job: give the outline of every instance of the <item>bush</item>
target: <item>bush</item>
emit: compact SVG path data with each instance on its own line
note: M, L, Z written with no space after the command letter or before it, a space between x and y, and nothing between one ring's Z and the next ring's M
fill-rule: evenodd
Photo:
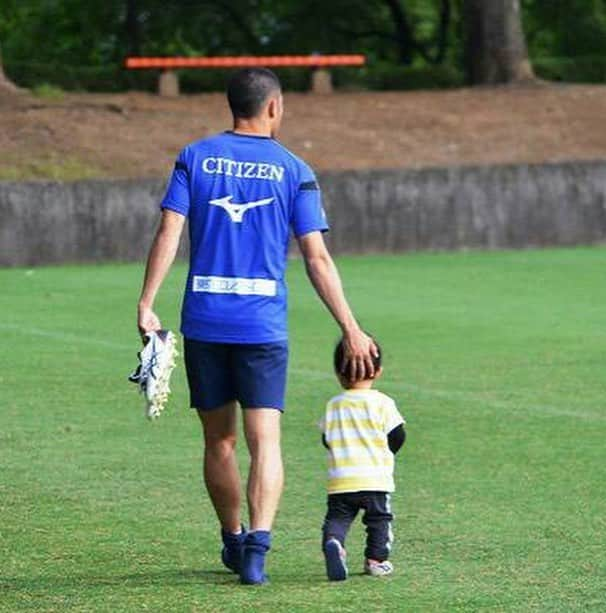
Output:
M64 91L60 88L54 85L51 85L47 83L42 83L35 86L32 90L34 95L40 98L52 100L61 100L64 96Z
M225 91L228 80L234 69L183 69L178 71L180 87L181 91L189 93L217 92L221 92ZM309 89L310 77L310 69L302 68L276 68L275 71L280 79L284 89L287 91L305 91ZM150 71L157 76L158 71Z
M441 89L459 87L464 84L464 77L462 72L454 66L448 65L434 65L415 67L396 65L384 62L376 62L359 69L347 68L338 68L333 71L335 86L345 89L392 90Z
M85 66L59 65L51 63L31 62L14 62L5 60L4 67L7 74L16 84L32 89L42 86L52 86L67 90L105 91L109 92L125 90L134 87L141 89L154 88L156 80L146 71L141 71L147 74L132 74L134 71L126 71L120 66L113 65L99 66Z
M539 58L533 61L533 66L536 74L539 78L551 81L578 83L602 83L606 82L606 57L602 56L579 56L581 57L563 58Z

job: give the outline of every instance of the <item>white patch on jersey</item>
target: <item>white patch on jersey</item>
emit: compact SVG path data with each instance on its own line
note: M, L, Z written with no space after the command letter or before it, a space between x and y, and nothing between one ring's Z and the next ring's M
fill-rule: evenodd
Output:
M253 278L210 276L202 276L194 275L192 282L192 292L200 292L218 294L252 295L263 296L275 296L277 292L277 284L275 280L260 278Z
M244 214L249 209L269 204L274 201L274 197L272 197L246 203L239 204L231 203L233 196L229 195L221 198L214 199L209 201L209 204L221 207L228 213L232 222L237 223L242 223Z

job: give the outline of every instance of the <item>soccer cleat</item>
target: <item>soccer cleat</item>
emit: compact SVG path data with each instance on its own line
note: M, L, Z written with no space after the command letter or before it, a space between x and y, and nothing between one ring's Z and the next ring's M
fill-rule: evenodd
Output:
M327 576L330 581L342 581L346 579L348 575L348 570L346 564L346 551L338 540L334 538L330 538L324 545L324 552Z
M393 566L391 562L387 560L380 562L376 560L366 559L364 565L364 570L365 574L377 577L387 576L393 574Z
M221 553L221 558L224 565L230 570L236 574L240 574L242 565L243 549L244 542L247 534L243 525L239 534L230 533L223 530L221 532L223 547Z
M146 333L144 337L144 347L138 354L140 363L135 371L129 376L129 380L139 386L140 392L145 395L145 414L150 420L158 417L164 408L170 392L169 383L172 372L176 364L175 359L177 355L176 344L176 339L173 333L167 330L159 330Z

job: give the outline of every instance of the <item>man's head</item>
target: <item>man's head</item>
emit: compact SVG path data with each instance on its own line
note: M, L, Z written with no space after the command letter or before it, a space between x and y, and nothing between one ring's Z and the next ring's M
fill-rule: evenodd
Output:
M333 364L335 372L341 384L346 389L372 387L372 381L380 377L382 373L382 350L378 342L373 337L373 341L377 349L377 355L372 357L372 360L375 372L373 377L356 382L352 381L348 378L347 374L342 372L343 362L345 351L342 338L336 345L333 356Z
M283 113L283 108L281 86L278 77L270 70L263 68L246 68L235 72L228 82L227 93L228 102L234 119L235 126L253 123L262 124L268 128L272 136L278 133Z

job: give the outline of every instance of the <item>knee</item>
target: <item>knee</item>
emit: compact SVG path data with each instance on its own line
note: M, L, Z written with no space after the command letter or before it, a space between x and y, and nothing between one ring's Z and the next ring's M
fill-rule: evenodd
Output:
M220 436L211 436L205 435L204 439L205 441L205 449L206 453L218 457L225 457L233 454L236 446L236 435L232 433Z
M266 436L255 436L251 437L247 437L247 443L252 461L262 458L271 458L277 461L281 455L281 448L280 441Z
M274 447L279 447L280 435L280 431L273 428L253 427L249 426L245 428L245 432L246 442L252 454L260 450L265 450Z

